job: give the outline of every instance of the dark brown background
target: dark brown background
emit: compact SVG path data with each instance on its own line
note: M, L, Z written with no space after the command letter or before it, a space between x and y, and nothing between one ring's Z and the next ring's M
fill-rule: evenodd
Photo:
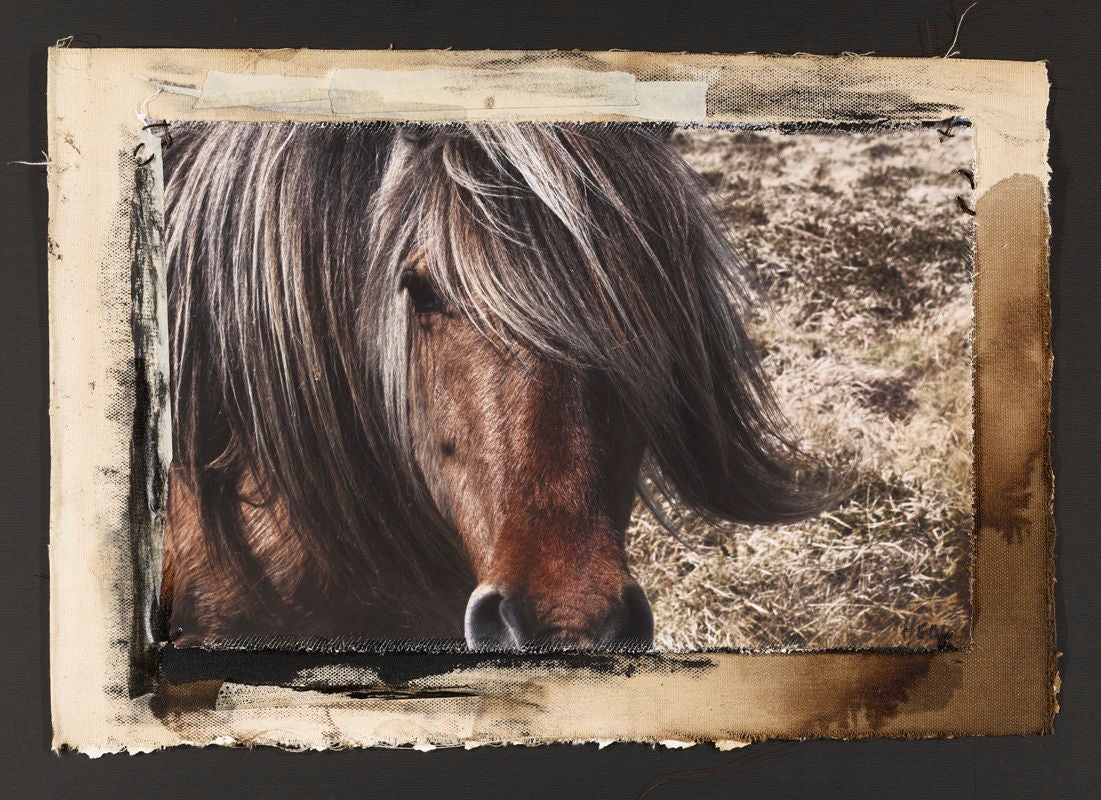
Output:
M1052 286L1055 320L1055 446L1059 640L1063 689L1055 736L927 741L809 742L785 748L770 744L726 754L707 747L675 752L638 746L481 749L473 752L352 751L295 755L278 751L178 750L152 755L98 759L49 752L48 633L48 343L46 293L46 188L43 168L7 165L8 160L38 160L45 145L45 52L58 38L74 34L77 46L408 48L555 48L839 53L872 51L883 56L935 56L947 49L964 2L846 0L742 3L638 2L626 4L527 2L453 4L348 2L300 4L281 0L252 4L236 0L150 4L105 2L3 3L0 12L5 109L0 115L0 337L0 427L3 515L0 519L0 656L4 688L0 702L0 797L453 797L636 797L653 785L650 797L1088 797L1101 795L1101 774L1097 766L1099 595L1097 533L1101 507L1093 478L1101 473L1097 440L1101 287L1098 181L1101 170L1097 72L1101 6L1090 2L981 0L963 24L958 46L965 58L1048 59L1052 83Z

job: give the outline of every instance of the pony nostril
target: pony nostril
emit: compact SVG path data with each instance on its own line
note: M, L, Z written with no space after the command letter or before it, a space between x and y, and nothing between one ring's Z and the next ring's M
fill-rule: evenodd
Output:
M654 623L650 605L641 587L633 583L623 590L614 610L604 621L601 632L589 631L574 625L551 625L548 619L541 624L537 618L533 626L524 623L531 613L525 614L525 606L515 598L507 599L501 591L491 586L478 587L469 597L465 617L465 637L469 649L485 651L506 650L522 650L528 648L569 649L594 645L621 651L646 651L652 646Z
M519 646L519 639L515 627L506 620L507 612L502 593L493 587L479 587L470 596L466 610L464 626L465 637L468 647L474 650L491 650L514 649Z
M651 607L642 588L636 584L632 584L623 590L621 597L623 605L621 613L617 615L609 631L609 644L620 650L649 650L653 642L654 623Z

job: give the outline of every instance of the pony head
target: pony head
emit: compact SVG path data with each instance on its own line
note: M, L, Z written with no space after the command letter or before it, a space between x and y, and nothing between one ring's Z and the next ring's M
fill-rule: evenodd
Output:
M653 126L508 123L425 126L242 125L193 123L186 181L169 188L176 457L195 493L211 556L227 575L255 576L262 592L267 570L239 517L218 508L241 499L244 476L264 487L258 502L278 502L287 521L283 545L312 552L315 570L365 610L397 606L395 630L446 630L457 614L470 647L649 647L654 623L644 592L628 571L624 537L638 495L665 521L652 494L712 520L763 523L806 518L832 499L824 473L794 444L742 322L751 299L739 259L718 224L702 183ZM287 601L275 590L266 605Z

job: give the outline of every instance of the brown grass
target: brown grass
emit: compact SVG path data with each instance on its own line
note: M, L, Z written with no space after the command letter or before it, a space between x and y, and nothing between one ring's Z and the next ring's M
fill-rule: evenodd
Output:
M750 322L781 402L806 447L853 474L855 491L843 505L813 520L793 525L711 527L697 519L686 520L679 543L640 510L628 535L632 569L653 602L657 649L918 648L965 644L969 630L968 557L972 515L971 444L971 221L954 202L969 186L954 170L971 166L972 144L966 129L942 142L934 129L913 129L856 134L698 130L678 132L674 143L709 183L735 243L767 298Z

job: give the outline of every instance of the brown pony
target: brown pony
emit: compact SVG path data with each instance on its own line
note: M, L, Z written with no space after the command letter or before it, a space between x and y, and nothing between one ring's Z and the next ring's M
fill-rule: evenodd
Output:
M654 126L530 124L411 125L186 123L174 126L165 164L174 428L162 595L171 640L178 645L302 642L304 637L351 641L459 640L473 648L650 647L654 622L644 593L628 572L624 535L637 496L668 526L652 493L714 521L773 522L808 517L832 498L824 475L793 444L740 318L750 300L739 261L720 229L701 182Z

